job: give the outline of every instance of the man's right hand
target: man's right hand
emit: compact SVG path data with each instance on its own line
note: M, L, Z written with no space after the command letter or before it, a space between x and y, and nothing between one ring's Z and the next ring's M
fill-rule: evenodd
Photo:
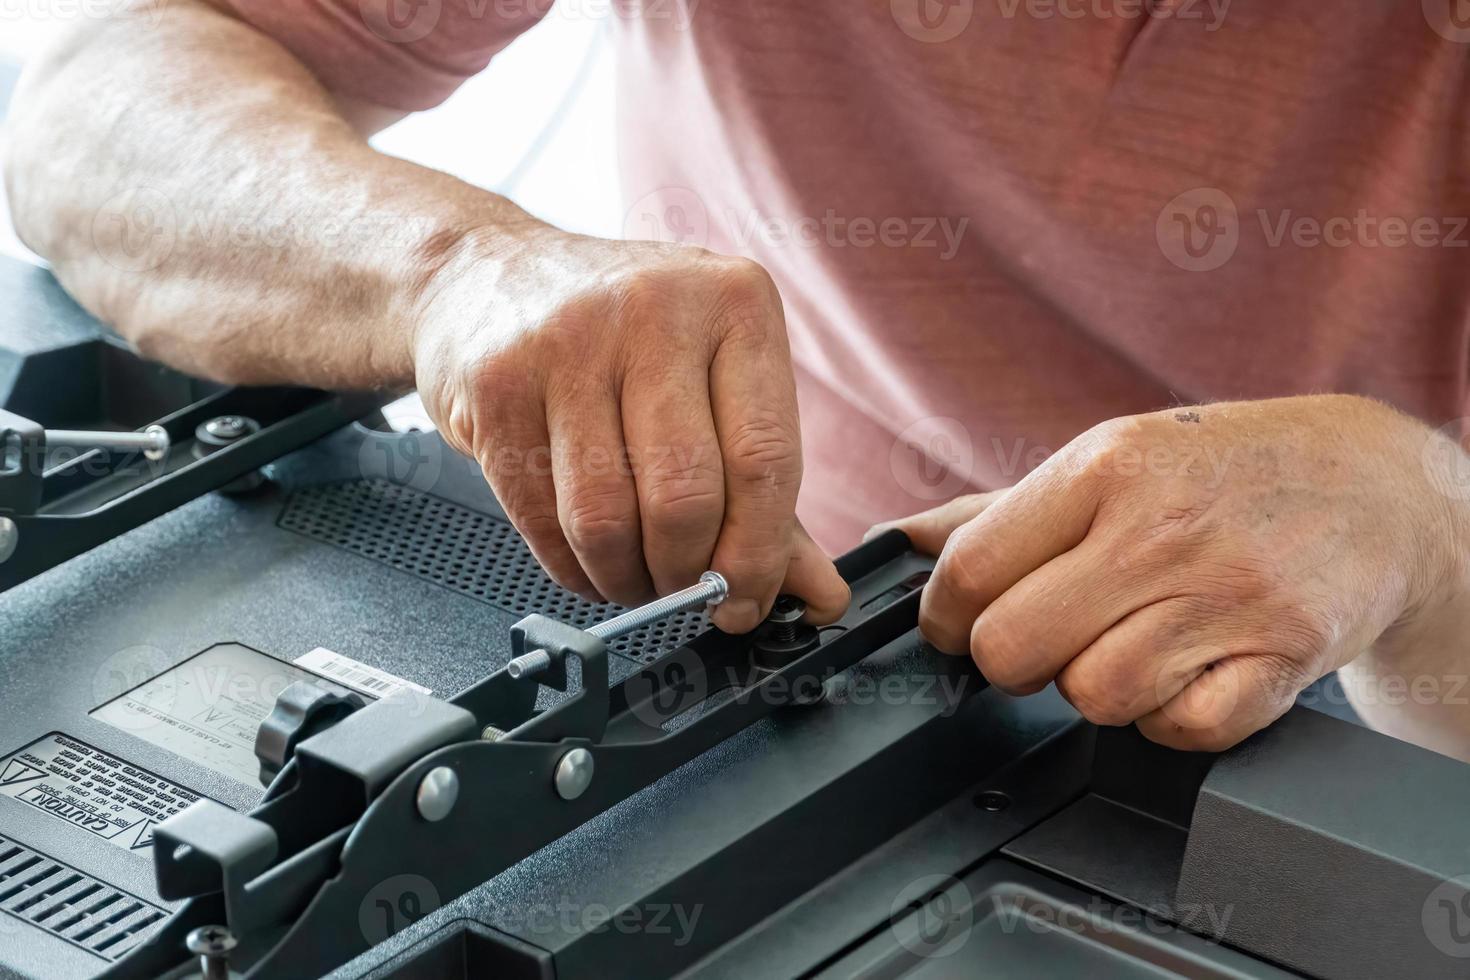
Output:
M810 619L824 623L840 615L850 599L846 584L793 517L801 473L800 429L780 296L760 265L693 247L594 239L538 225L507 248L505 234L467 235L446 246L443 261L424 291L424 310L412 343L417 388L447 443L477 460L504 508L547 572L562 585L584 595L632 605L689 585L708 567L725 574L732 594L714 613L715 624L732 633L756 627L779 591L795 592L808 602Z
M845 608L849 593L830 562L799 528L793 515L801 468L794 388L779 297L759 266L696 249L572 236L548 227L503 198L449 176L372 150L365 137L404 113L325 89L290 50L237 17L223 0L176 0L81 23L27 69L8 120L6 177L17 228L80 302L151 356L191 373L237 384L295 384L337 389L418 387L448 442L476 459L536 555L558 582L584 594L630 603L688 585L707 567L724 573L732 591L713 619L731 633L753 629L782 587L807 599L813 620L831 620ZM151 236L146 261L133 261L126 219L141 199L177 221L173 234ZM404 236L340 234L340 229L386 227ZM105 106L80 93L114 92Z

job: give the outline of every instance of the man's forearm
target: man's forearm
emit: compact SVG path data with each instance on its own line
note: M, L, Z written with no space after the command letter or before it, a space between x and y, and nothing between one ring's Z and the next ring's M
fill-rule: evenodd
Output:
M409 386L412 382L411 334L437 269L453 256L466 230L503 229L507 243L539 224L505 200L443 174L376 153L307 70L275 42L200 0L179 1L75 31L27 72L13 108L6 177L17 229L26 244L51 261L60 280L80 302L149 354L199 374L239 383L299 383L333 387Z

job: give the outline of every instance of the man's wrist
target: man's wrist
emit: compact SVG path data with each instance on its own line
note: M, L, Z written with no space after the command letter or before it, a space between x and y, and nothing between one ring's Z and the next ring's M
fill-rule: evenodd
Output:
M513 286L511 266L515 258L535 251L564 233L505 202L505 209L488 221L436 221L413 247L406 284L408 313L405 327L386 345L392 352L404 385L411 386L415 379L415 364L444 342L444 327L455 324L468 329L485 316L488 306L508 298L503 294Z

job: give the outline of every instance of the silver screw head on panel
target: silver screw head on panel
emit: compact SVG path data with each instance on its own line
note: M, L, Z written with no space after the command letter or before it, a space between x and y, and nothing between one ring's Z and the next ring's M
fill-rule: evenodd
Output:
M431 822L438 822L448 816L457 801L459 790L459 781L455 772L449 767L441 766L430 770L422 779L416 793L416 804L419 814L425 819Z
M13 554L18 544L19 533L17 524L11 519L7 517L0 517L0 563L7 561Z
M557 794L565 800L574 800L580 797L589 787L593 777L595 767L592 753L584 748L573 748L563 755L556 766L554 781Z

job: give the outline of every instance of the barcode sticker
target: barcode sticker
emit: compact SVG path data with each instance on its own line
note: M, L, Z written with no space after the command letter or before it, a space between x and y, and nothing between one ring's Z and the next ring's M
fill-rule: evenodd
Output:
M429 689L325 648L318 647L303 655L295 661L297 665L367 695L377 698L384 698L400 691L409 691L426 696L432 693Z

